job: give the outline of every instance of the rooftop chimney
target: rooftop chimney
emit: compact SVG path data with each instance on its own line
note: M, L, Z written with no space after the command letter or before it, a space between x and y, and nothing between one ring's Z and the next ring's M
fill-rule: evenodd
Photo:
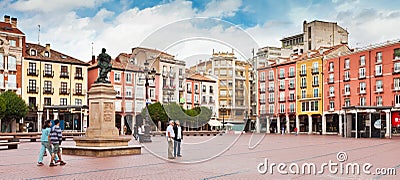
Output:
M48 42L46 45L46 50L50 52L50 44Z
M4 22L6 23L10 23L10 16L8 15L4 15Z
M16 28L17 26L17 18L13 17L12 19L11 17L11 22L12 28Z

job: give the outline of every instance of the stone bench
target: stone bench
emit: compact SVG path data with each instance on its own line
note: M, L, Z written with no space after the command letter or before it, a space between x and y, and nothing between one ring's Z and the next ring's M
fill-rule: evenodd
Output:
M13 136L0 136L0 146L8 146L8 149L16 149L18 148L18 144L21 142L15 142L15 140Z

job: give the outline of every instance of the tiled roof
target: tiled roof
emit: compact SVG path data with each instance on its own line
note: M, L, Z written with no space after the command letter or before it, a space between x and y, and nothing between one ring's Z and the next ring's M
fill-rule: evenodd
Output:
M141 68L140 70L139 66L132 64L129 60L132 54L122 53L118 55L117 58L113 59L111 59L112 68L114 69L123 70L137 71L141 71ZM91 62L91 64L89 68L90 69L97 67L97 60L96 58L94 63Z
M199 74L195 74L187 78L189 80L204 81L212 82L216 82L216 81L207 77L203 76Z
M17 28L12 28L11 24L10 23L0 22L0 32L13 33L23 35L25 34Z
M57 63L64 63L80 65L88 66L90 64L67 55L54 50L50 49L50 56L48 57L44 56L44 52L47 50L46 47L42 46L42 45L30 43L26 43L26 50L24 53L24 58L26 59L30 59L46 61ZM36 50L36 55L34 56L33 57L30 53L31 49Z

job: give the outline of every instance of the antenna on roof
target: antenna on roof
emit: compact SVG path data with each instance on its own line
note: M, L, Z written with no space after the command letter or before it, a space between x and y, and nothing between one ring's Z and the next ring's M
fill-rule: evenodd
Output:
M40 25L38 25L38 45L40 45Z
M92 47L91 46L92 49L92 57L94 55L93 52L93 42L91 43Z

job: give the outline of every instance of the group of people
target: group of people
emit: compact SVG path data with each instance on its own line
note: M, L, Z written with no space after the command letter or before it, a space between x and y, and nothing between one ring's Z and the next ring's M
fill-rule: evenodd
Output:
M181 126L179 121L175 121L175 122L171 120L170 122L169 120L169 126L167 127L166 134L168 145L168 159L175 159L175 157L182 157L181 152L181 143L183 139L183 130Z
M52 124L50 120L46 120L42 128L41 143L41 147L40 151L37 165L39 166L43 166L44 165L43 161L43 157L45 154L46 148L51 156L50 164L49 167L57 166L57 162L58 163L62 166L66 164L62 159L60 148L60 146L62 142L62 132L60 126L59 127L60 122L59 120L55 120L54 122L54 126L52 127L51 128Z

